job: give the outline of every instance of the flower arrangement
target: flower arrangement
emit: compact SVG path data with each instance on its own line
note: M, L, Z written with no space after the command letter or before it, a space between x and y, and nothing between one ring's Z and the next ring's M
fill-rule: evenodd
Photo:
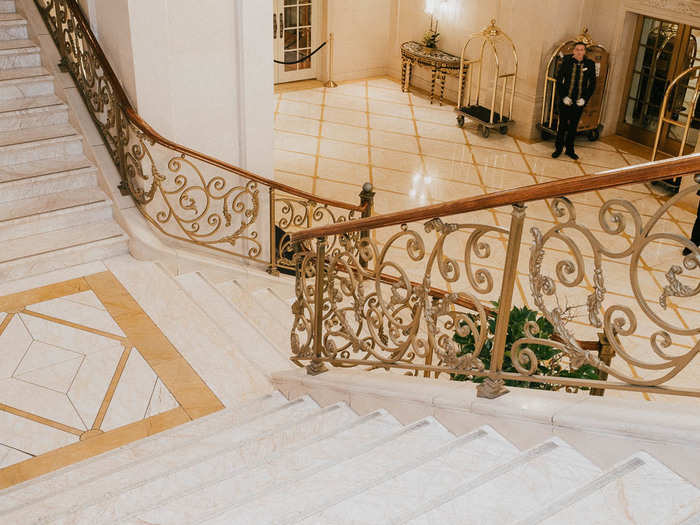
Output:
M426 47L431 48L436 48L441 34L431 28L424 33L423 39L423 43Z

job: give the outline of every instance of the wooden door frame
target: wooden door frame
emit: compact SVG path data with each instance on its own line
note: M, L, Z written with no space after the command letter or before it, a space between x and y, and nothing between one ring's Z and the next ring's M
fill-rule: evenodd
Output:
M650 18L659 21L678 25L679 29L677 38L680 45L674 49L669 66L670 77L666 79L669 84L679 73L679 63L680 57L686 54L688 46L688 38L694 26L637 13L638 20L636 24L630 57L624 85L623 99L618 116L616 133L641 144L652 147L655 139L655 133L625 122L629 98L629 91L634 77L636 61L640 46L640 39L645 18ZM669 125L663 122L661 135L662 139L658 149L676 156L681 143L667 137Z
M323 41L324 9L323 11L324 3L322 0L309 0L312 6L311 25L312 29L311 34L311 51L315 50ZM321 51L311 59L311 71L309 79L319 79L323 70L323 62L321 54L325 51ZM274 83L279 84L308 79L296 79L281 81L280 74L283 66L275 63ZM278 4L284 9L283 0L272 0L274 7L273 12L278 13ZM283 44L281 44L282 50L282 59L284 56ZM279 28L280 21L278 16L277 23ZM275 55L278 49L274 49Z

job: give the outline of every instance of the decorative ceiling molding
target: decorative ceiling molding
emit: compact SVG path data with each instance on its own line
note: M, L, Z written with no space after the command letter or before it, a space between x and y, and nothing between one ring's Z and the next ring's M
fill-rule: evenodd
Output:
M698 18L700 11L700 0L633 0L627 2L628 7L632 7L636 6L669 12L692 17L694 18Z

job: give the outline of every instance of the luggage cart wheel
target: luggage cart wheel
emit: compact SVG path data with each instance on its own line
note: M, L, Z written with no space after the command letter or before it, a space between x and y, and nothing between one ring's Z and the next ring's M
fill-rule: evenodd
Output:
M479 126L481 134L484 138L488 138L490 134L490 129L486 126L480 124Z
M501 126L499 129L500 134L505 135L507 134L507 130L508 130L507 126Z
M589 130L587 137L588 136L589 141L593 142L594 141L598 140L600 136L599 129Z
M541 139L544 140L548 140L550 137L550 133L544 129L541 129Z
M458 115L457 118L457 124L461 129L464 125L465 121L465 117L462 115Z

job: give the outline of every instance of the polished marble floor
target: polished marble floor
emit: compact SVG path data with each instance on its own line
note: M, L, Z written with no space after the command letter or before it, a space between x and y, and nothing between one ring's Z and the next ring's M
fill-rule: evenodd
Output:
M593 142L584 138L577 140L578 161L551 158L552 142L532 142L498 134L483 139L474 125L468 124L462 129L457 127L452 106L431 105L422 93L401 93L400 84L391 78L377 78L341 84L338 88L325 88L314 82L278 87L275 102L275 173L277 180L320 196L356 203L362 183L369 181L376 187L375 213L383 213L602 171L648 161L648 150L617 136ZM613 304L632 307L639 322L634 334L623 339L636 358L659 362L661 358L650 349L649 337L659 329L640 309L631 290L630 275L636 273L641 294L659 311L658 300L668 282L669 267L683 263L677 245L661 240L649 244L636 271L630 272L630 258L605 259L606 308ZM622 252L629 246L633 234L629 219L627 229L620 235L606 235L598 217L602 204L611 199L622 199L632 203L646 223L665 201L644 185L633 185L571 196L579 223L588 226L605 247ZM546 232L558 222L549 202L529 203L516 284L515 303L534 306L527 273L534 226ZM579 285L566 290L566 303L575 312L568 326L580 339L597 340L597 334L585 315L586 298L593 290L593 251L583 237L577 239L586 263L586 275ZM672 326L685 330L700 327L700 304L694 299L673 298L658 315ZM491 257L477 263L491 274L495 285L489 293L477 294L481 300L496 300L506 242L503 235L490 235ZM689 237L695 215L676 206L663 215L653 230ZM510 209L493 209L450 219L456 222L473 222L508 228ZM699 342L697 332L673 337L670 349L677 355L689 352ZM700 364L688 367L669 383L688 386L700 384ZM422 278L423 264L415 265L400 249L391 256L417 278ZM550 268L570 252L565 245L549 244L545 261L551 260ZM685 270L681 281L694 289L700 282L700 270ZM374 237L380 246L396 229L375 230ZM448 254L463 263L463 246L447 247ZM454 286L433 275L433 284L453 290ZM647 372L630 365L629 375L647 377Z
M0 297L0 489L140 438L222 408L220 402L112 274L107 271ZM192 397L192 386L197 386L197 393Z

